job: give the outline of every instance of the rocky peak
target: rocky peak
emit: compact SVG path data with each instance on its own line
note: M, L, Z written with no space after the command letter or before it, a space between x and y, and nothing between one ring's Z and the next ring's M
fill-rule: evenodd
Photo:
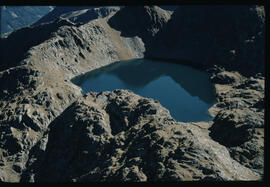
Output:
M117 30L121 31L121 35L124 36L137 36L141 37L145 44L147 45L150 40L163 26L170 18L171 14L171 11L167 11L162 9L157 6L129 6L123 8L114 15L109 21L109 25Z
M1 58L2 58L0 66L0 70L3 70L9 67L17 66L20 65L21 60L27 56L27 52L30 48L39 44L52 37L52 33L57 31L60 27L65 26L75 26L75 24L64 18L60 18L52 22L46 23L36 26L31 26L27 27L17 30L12 33L6 38L1 38L0 45L1 54ZM10 54L11 51L17 51L11 55Z

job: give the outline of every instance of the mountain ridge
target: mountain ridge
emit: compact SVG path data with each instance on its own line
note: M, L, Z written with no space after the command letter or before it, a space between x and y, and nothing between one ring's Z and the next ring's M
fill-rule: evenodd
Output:
M53 9L53 6L1 6L1 31L1 35L7 34L13 31L18 29L29 25L36 21L41 17L48 13L49 12Z

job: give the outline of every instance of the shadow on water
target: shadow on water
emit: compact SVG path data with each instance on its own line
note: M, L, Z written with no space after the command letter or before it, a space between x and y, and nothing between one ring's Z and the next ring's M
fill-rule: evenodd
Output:
M171 114L178 120L185 121L190 121L211 120L211 118L208 114L200 119L199 115L202 113L207 113L208 108L215 103L215 97L213 85L209 82L209 75L205 72L186 66L178 64L142 59L137 59L124 62L117 62L90 72L75 78L71 81L77 85L82 87L84 93L91 91L95 91L97 92L116 89L129 89L142 96L147 97L151 97L159 101L164 106L169 109ZM186 118L178 118L176 117L180 111L185 114ZM185 112L183 105L187 108Z
M203 101L210 104L213 104L214 88L212 84L210 83L208 74L202 71L186 66L178 64L173 64L165 62L148 60L142 59L137 59L124 62L117 62L101 68L94 70L83 75L77 77L72 80L73 83L80 86L84 82L91 77L94 78L98 76L102 73L108 73L113 74L127 84L131 85L135 87L142 87L155 80L162 76L168 76L178 83L183 88L192 96L197 96Z

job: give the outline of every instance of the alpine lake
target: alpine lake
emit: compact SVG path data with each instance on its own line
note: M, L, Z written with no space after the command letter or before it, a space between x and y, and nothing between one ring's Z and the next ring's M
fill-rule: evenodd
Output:
M179 64L162 61L157 61L145 59L135 59L133 60L116 62L107 66L105 66L74 78L72 82L82 88L83 93L94 92L111 91L117 89L128 89L141 96L154 99L160 102L162 106L163 106L169 110L172 117L178 121L185 122L212 121L212 117L209 115L208 110L216 101L214 88L211 82L210 82L208 73L191 67Z

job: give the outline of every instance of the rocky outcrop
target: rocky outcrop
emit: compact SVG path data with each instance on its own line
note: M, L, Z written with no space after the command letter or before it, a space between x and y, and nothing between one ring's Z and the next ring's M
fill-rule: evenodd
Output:
M189 60L191 64L199 65L203 68L208 68L214 65L219 65L224 67L228 70L238 71L246 75L250 76L255 73L259 72L264 73L264 7L262 6L179 6L175 11L168 23L157 35L151 44L146 50L145 57L169 59L182 59Z
M218 102L209 110L216 115L210 128L210 135L214 140L227 147L232 158L233 158L245 166L250 168L257 172L262 176L264 175L264 107L265 109L264 100L264 84L265 82L263 77L259 75L248 78L242 76L237 72L228 72L220 69L214 72L211 79L215 84L216 91Z
M27 27L17 30L13 32L6 38L1 38L0 40L1 59L0 70L3 70L12 67L25 64L23 61L29 54L27 54L28 50L32 47L37 45L49 39L50 38L52 33L57 31L60 27L65 25L70 26L75 25L69 21L65 19L59 19L49 24L46 24L35 27ZM10 51L15 51L17 52L11 55L10 56Z
M121 31L121 35L127 37L132 37L137 36L141 38L147 47L149 43L158 32L158 31L162 29L165 24L169 20L172 13L171 11L167 11L162 9L157 6L141 6L135 7L131 6L129 6L122 8L120 12L119 10L113 17L112 16L108 23L113 28Z
M90 93L76 101L69 107L56 119L51 123L49 132L47 135L46 141L42 139L46 146L37 146L30 156L27 167L27 171L23 173L25 181L78 181L152 181L161 180L165 181L200 180L255 180L259 177L256 173L241 165L230 157L229 153L225 147L212 140L208 135L207 129L201 129L200 124L186 123L176 122L169 114L168 110L162 107L158 102L151 99L143 98L129 91L123 90L116 90L112 92ZM43 144L41 142L36 145Z

